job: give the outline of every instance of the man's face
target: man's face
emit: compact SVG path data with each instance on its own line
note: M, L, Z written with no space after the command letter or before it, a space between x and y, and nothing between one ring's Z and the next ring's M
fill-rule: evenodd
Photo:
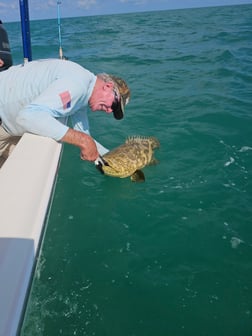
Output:
M89 105L91 110L94 111L103 111L107 113L109 113L113 112L112 108L111 107L114 101L115 97L114 88L114 84L110 82L106 83L104 83L94 90L89 100Z

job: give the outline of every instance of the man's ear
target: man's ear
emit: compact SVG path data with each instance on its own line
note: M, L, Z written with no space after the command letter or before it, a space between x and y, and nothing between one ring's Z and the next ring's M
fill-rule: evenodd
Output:
M111 90L112 87L113 89L114 83L112 82L105 82L103 88L105 91L110 90Z

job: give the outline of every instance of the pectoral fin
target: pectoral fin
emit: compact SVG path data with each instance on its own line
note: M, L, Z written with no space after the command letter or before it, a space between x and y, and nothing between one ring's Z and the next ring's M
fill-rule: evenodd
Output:
M156 165L160 162L158 160L153 157L150 162L149 165Z
M130 176L132 182L143 182L145 181L145 177L143 172L140 170L136 170L131 176L131 178Z

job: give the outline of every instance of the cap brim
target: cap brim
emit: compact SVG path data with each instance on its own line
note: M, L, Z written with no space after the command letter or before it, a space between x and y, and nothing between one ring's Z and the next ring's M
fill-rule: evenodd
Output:
M113 109L114 118L118 120L122 119L124 116L124 108L123 104L122 99L121 100L117 105L117 107Z

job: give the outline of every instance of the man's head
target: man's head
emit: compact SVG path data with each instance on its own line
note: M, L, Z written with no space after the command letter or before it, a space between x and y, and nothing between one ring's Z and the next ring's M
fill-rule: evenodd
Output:
M105 74L107 73L97 74L97 81L94 93L89 102L92 110L96 110L100 109L109 113L113 112L115 118L119 120L123 118L124 114L125 105L129 102L130 96L130 91L125 81L122 79L113 75Z

